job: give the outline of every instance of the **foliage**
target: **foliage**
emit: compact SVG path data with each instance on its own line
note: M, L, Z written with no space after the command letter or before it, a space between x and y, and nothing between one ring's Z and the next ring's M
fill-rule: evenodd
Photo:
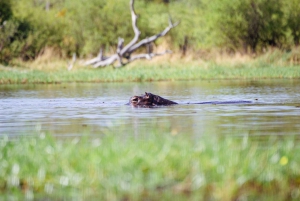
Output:
M3 62L6 62L15 57L18 57L24 60L30 60L35 58L42 53L44 49L48 46L55 47L60 47L62 32L62 23L54 18L53 12L45 12L38 7L33 6L27 1L17 1L12 3L13 10L14 16L8 20L4 27L0 31L0 36L1 41L5 41L3 44L3 49L1 52L0 60Z
M284 42L286 29L284 22L284 14L282 10L283 0L279 1L275 0L257 0L259 1L249 0L243 1L237 0L232 1L221 1L215 4L206 3L209 5L210 19L212 20L211 25L211 30L215 33L217 37L222 38L219 42L221 46L227 46L227 47L235 50L243 47L245 52L249 49L254 53L259 46L260 50L264 47L273 46L281 47Z
M300 43L300 22L299 24L300 18L300 4L299 0L291 0L289 1L285 1L284 9L285 8L284 12L286 16L287 20L287 26L292 38L295 45L299 45Z
M12 56L12 52L7 48L6 47L10 46L12 42L12 39L17 32L17 26L16 22L12 21L8 20L10 21L5 21L5 26L2 26L0 30L0 53L1 51L0 57L0 61L5 62L9 60Z
M210 50L216 48L235 51L242 51L261 52L270 47L276 47L284 49L289 49L299 45L300 31L300 5L299 0L244 0L224 0L185 0L144 0L135 2L135 9L139 17L138 24L142 38L159 33L167 26L169 15L176 21L180 20L180 25L165 38L169 45L176 49L186 46L190 49L196 51L200 49ZM0 62L8 62L14 58L20 58L24 60L31 60L36 58L44 52L46 48L52 48L56 50L58 55L62 57L69 57L75 52L82 57L98 54L100 48L104 47L106 54L113 51L116 47L118 37L123 37L126 43L132 39L133 34L129 9L129 0L92 0L88 1L78 0L9 0L0 0L0 27L0 55ZM156 45L162 44L160 38ZM2 26L5 20L7 25Z
M4 21L8 20L10 17L11 19L12 13L10 0L0 0L0 25L2 25Z
M0 0L0 53L1 51L0 57L0 61L4 61L7 59L4 59L8 56L5 51L5 47L10 44L11 40L10 40L16 32L17 31L16 26L13 22L9 20L12 16L12 13L10 1L2 0Z

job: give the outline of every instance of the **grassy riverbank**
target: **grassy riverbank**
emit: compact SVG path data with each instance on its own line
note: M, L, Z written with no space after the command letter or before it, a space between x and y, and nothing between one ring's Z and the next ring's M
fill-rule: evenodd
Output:
M31 62L23 62L15 61L13 67L0 66L0 83L4 84L15 83L49 83L72 82L128 82L151 81L158 81L167 80L171 81L178 80L220 79L270 79L275 78L300 79L299 49L295 49L293 52L287 53L277 50L271 51L255 58L248 55L221 55L217 53L213 53L209 55L204 56L205 60L197 58L197 54L181 58L179 54L168 55L156 58L150 61L136 61L129 65L122 68L114 68L110 66L105 68L95 69L91 67L86 67L79 65L83 62L78 60L71 72L67 70L67 62L60 59L56 59L51 57L42 57Z
M180 80L218 79L248 79L281 78L300 78L300 73L299 66L282 66L270 64L261 65L249 64L241 64L229 66L213 63L204 63L200 64L194 63L173 64L169 63L153 64L142 63L139 65L129 66L119 69L113 69L111 66L103 69L80 68L76 68L71 71L69 71L63 67L49 70L39 69L17 68L18 67L11 68L3 67L0 71L0 84L21 83L49 83L72 82L123 82L158 81L167 80L171 81Z
M35 199L51 198L55 199L112 200L226 200L254 199L267 200L298 200L300 196L299 188L300 184L300 148L293 139L285 140L275 138L262 142L244 138L205 136L197 140L193 140L183 136L173 136L168 133L160 133L150 132L147 138L140 139L124 137L108 134L104 138L59 140L47 135L42 134L36 137L21 138L10 141L6 138L0 139L0 200L20 198Z

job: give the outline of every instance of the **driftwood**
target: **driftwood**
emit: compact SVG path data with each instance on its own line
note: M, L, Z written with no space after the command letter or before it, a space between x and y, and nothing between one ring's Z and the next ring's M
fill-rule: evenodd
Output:
M124 46L124 39L119 37L117 47L116 54L107 57L103 56L103 51L101 47L100 51L98 56L92 59L85 62L85 66L91 65L95 68L108 66L118 61L118 65L114 67L121 67L135 60L140 59L150 59L156 56L165 55L163 54L171 53L170 49L160 53L153 53L149 52L142 54L138 54L132 55L137 49L143 46L146 46L152 43L159 38L165 35L173 28L177 26L180 22L173 23L170 17L169 20L169 25L161 32L157 34L147 38L143 39L138 42L139 38L141 32L139 30L137 26L137 20L138 18L135 12L134 7L134 0L130 0L130 6L132 22L132 26L134 33L134 37L128 44ZM122 59L126 59L125 61Z

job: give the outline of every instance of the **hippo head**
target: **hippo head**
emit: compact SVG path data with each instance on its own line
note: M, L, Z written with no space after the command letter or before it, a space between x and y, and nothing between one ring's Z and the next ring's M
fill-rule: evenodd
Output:
M149 107L154 105L153 102L153 94L145 92L145 95L138 96L134 96L130 98L129 103L130 105L138 107L140 106L143 107L147 107L147 106Z
M129 103L131 105L137 107L150 107L155 106L168 105L177 104L177 103L163 98L157 95L155 95L151 93L145 92L145 94L140 96L134 96L130 98Z

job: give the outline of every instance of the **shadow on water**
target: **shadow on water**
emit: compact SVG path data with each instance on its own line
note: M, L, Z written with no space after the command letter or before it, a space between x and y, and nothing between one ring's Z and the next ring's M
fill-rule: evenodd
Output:
M36 130L47 131L54 135L63 137L76 136L88 133L95 135L101 135L109 130L125 136L146 136L153 130L174 135L184 134L197 137L206 134L235 135L239 136L248 135L300 135L300 81L294 80L265 80L255 81L245 80L243 81L193 81L171 82L125 83L93 83L46 85L0 85L0 135L18 136L35 134ZM251 104L181 104L167 107L147 108L135 108L125 105L131 96L143 94L145 91L154 93L168 99L181 103L216 101L231 101L240 100L251 101Z

